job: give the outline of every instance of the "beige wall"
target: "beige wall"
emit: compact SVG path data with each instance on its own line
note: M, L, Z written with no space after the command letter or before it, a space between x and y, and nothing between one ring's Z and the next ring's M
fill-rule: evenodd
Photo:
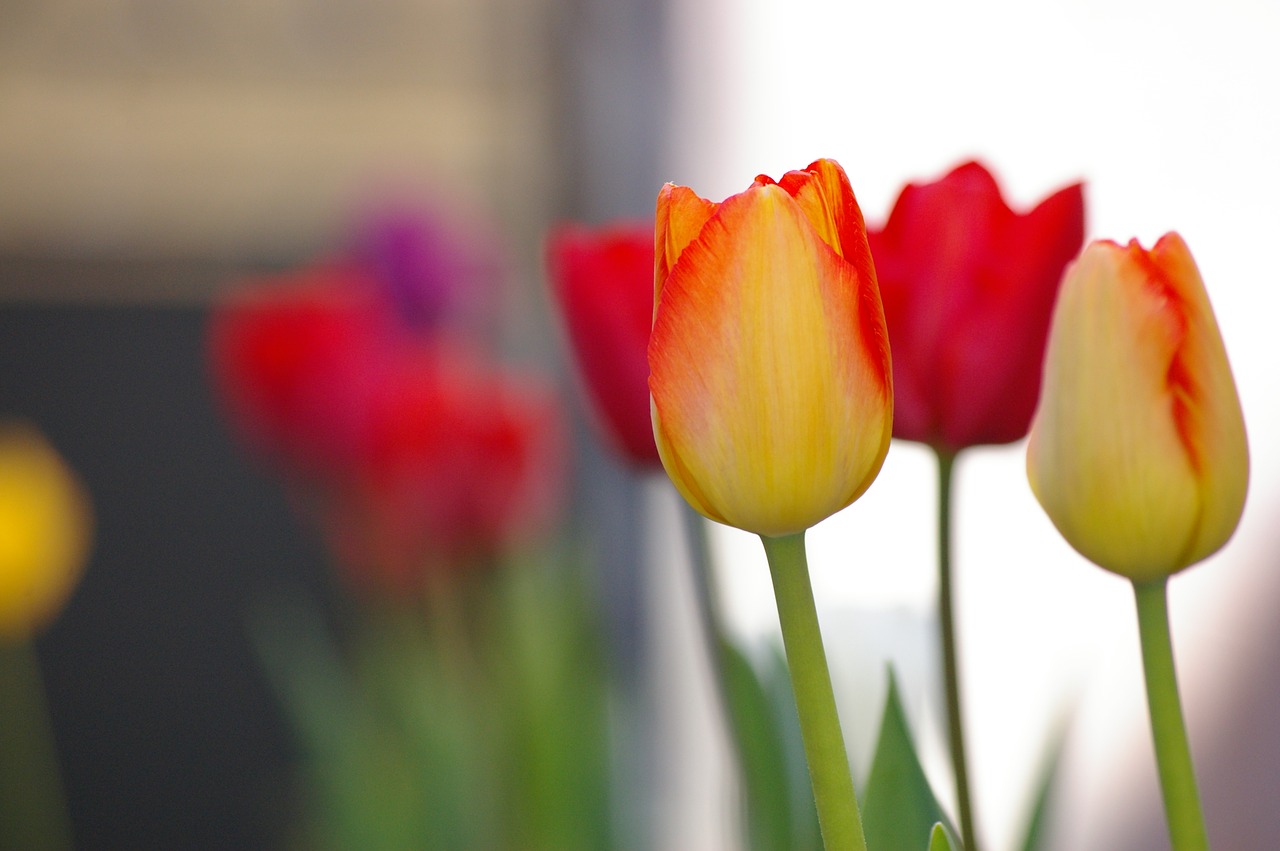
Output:
M532 243L552 211L554 131L550 0L222 0L11 0L0 5L0 255L199 259L233 263L300 256L330 240L358 201L389 185L495 218L520 251Z

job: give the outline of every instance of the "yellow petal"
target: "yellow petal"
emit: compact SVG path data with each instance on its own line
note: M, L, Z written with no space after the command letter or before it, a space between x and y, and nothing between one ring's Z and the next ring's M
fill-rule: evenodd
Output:
M1249 468L1243 423L1231 373L1201 278L1182 239L1171 233L1148 253L1135 242L1125 248L1110 242L1093 243L1067 272L1051 326L1040 404L1033 424L1028 453L1028 474L1033 491L1063 536L1081 553L1103 567L1138 581L1166 576L1206 557L1224 544L1234 530L1243 506Z
M91 525L88 501L81 486L52 447L30 427L5 426L0 432L0 639L24 639L54 618L77 582L87 558Z
M675 263L661 292L649 347L652 410L659 453L676 486L695 508L713 519L766 536L799 532L851 503L871 484L884 459L891 429L892 392L884 322L874 278L863 277L822 239L799 204L781 186L760 184L723 202Z

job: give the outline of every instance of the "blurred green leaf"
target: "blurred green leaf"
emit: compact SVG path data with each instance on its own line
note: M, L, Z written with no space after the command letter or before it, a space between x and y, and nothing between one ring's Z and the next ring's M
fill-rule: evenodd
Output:
M496 757L489 746L495 721L484 703L485 677L464 659L451 658L459 651L452 639L445 641L419 609L382 608L366 612L356 632L353 673L359 686L359 696L385 744L404 765L400 770L407 801L393 816L413 838L411 847L434 848L476 847L497 842L501 825L497 815L500 803L491 785Z
M782 745L782 751L786 765L785 777L790 801L792 843L790 847L796 851L822 851L823 847L815 803L804 750L798 712L783 649L780 644L770 644L762 677L762 682L770 702Z
M923 846L933 834L933 825L941 823L954 833L946 816L933 793L916 753L901 704L895 676L890 668L886 701L865 795L862 816L869 851L900 851Z
M599 628L576 572L552 569L557 566L531 562L513 565L493 601L499 613L489 634L489 665L499 691L493 696L506 732L509 805L513 829L507 846L528 849L587 849L609 847L612 838L607 679Z
M586 597L582 565L535 557L456 577L444 577L425 595L359 601L338 642L317 606L300 596L259 609L250 626L258 654L291 724L300 752L300 791L304 826L297 833L296 846L321 851L402 851L507 848L535 851L604 849L613 846L608 682L598 622Z
M302 806L308 823L307 844L314 848L388 850L448 846L427 840L440 831L425 832L420 793L416 790L413 761L408 759L400 737L386 729L364 689L357 683L316 608L297 598L259 612L250 626L255 646L291 723L300 750L305 779Z
M954 839L942 823L936 823L933 828L928 847L928 851L960 851L959 843Z
M787 756L775 709L765 688L750 661L737 647L722 639L720 643L720 655L727 708L732 717L729 727L735 739L736 750L742 769L748 846L754 851L791 851L793 847L793 803L788 781Z
M1053 800L1066 741L1066 723L1060 723L1050 738L1046 756L1041 767L1029 816L1024 841L1020 847L1022 851L1039 851L1047 845L1047 825L1050 820L1053 807Z

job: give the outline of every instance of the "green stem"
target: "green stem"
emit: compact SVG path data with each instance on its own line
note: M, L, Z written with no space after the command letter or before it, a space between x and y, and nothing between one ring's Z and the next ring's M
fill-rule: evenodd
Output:
M48 715L43 682L33 643L29 641L7 642L0 636L0 848L69 849L73 846L54 739Z
M1167 609L1167 577L1147 582L1134 582L1140 638L1153 740L1169 832L1173 851L1206 851L1208 844L1177 684Z
M818 622L807 563L803 532L776 538L761 536L770 567L783 639L824 846L829 851L866 851L866 845Z
M956 454L936 449L938 461L938 526L939 612L950 753L955 776L958 815L964 848L968 851L978 851L973 814L963 725L954 606L953 578L951 565L952 537L951 529L953 476Z

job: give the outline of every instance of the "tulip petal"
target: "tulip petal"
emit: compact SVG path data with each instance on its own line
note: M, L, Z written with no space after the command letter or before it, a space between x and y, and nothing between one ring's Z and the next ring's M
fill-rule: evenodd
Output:
M843 255L833 202L837 200L831 196L821 176L812 171L795 170L785 174L777 184L790 194L820 238L838 254ZM757 185L768 185L774 183L767 175L761 175L756 178Z
M888 348L873 274L864 278L823 240L800 205L778 185L759 185L724 202L674 264L660 295L649 349L653 416L659 451L678 489L699 511L719 521L767 536L800 532L855 500L873 480L887 451L892 418Z
M1207 556L1225 543L1238 521L1247 482L1247 449L1235 387L1199 275L1180 237L1169 235L1150 256L1135 242L1124 248L1112 243L1093 243L1068 272L1052 325L1041 400L1028 450L1028 473L1033 491L1066 539L1093 562L1138 581L1163 577Z
M715 212L719 205L704 199L687 187L668 183L661 190L657 199L655 245L655 305L660 297L662 288L676 260L692 240L697 237L705 223Z
M1170 233L1158 241L1149 254L1151 277L1165 287L1171 299L1182 302L1187 325L1183 344L1170 370L1170 382L1174 387L1176 423L1192 466L1199 477L1203 514L1181 562L1191 565L1218 550L1235 531L1247 495L1249 459L1246 434L1238 396L1225 349L1203 282L1188 247L1178 234ZM1133 242L1128 249L1131 255L1144 256L1139 246Z
M832 239L827 236L827 225L814 226L827 242L848 261L856 265L861 275L874 275L864 219L847 176L839 164L829 159L819 159L808 166L807 170L787 172L779 182L798 202L813 222L820 211L825 220L829 220ZM811 196L818 196L814 201L806 200Z

